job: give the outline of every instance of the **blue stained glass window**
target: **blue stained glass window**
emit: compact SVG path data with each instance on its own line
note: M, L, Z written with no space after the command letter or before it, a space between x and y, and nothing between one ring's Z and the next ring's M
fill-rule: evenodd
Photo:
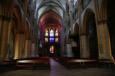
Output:
M54 38L50 38L50 42L54 42Z

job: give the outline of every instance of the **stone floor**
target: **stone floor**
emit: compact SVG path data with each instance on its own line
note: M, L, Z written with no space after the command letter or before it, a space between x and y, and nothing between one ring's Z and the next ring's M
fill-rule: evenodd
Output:
M34 70L30 69L16 70L11 70L4 72L3 73L1 68L0 71L1 69L0 76L115 76L115 69L107 68L83 68L79 69L81 68L72 69L68 69L63 66L57 62L52 59L50 59L50 63L51 67L50 69L39 70L35 69Z

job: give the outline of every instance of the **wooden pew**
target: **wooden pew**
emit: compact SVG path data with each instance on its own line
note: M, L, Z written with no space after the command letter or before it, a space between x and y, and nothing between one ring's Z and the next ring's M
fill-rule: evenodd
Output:
M24 59L20 59L16 60L16 66L20 68L37 68L38 67L39 68L44 67L48 67L49 68L50 67L49 58L47 57L39 57L41 58L36 58Z
M77 59L64 57L59 57L61 58L53 58L55 59L62 64L67 67L84 67L97 66L98 64L98 60L92 59Z

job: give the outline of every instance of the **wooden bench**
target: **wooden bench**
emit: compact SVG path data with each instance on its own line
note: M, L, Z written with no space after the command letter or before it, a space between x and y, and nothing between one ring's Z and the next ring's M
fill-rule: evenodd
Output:
M21 68L25 68L38 67L50 67L49 58L47 57L41 57L39 58L26 59L20 59L16 60L16 66Z
M64 57L59 57L61 58L56 58L56 60L62 64L67 67L84 67L93 66L97 66L98 65L98 61L94 59L77 59Z

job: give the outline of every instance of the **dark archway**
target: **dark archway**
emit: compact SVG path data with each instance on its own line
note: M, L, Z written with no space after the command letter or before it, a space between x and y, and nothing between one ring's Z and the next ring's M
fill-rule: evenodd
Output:
M115 9L114 2L112 0L108 0L107 5L107 21L109 30L111 43L112 53L112 54L115 59Z
M71 36L74 43L72 44L73 46L72 45L72 50L74 57L74 58L78 58L79 60L80 56L80 44L79 31L79 26L76 22L76 24L74 28L74 32L73 36Z
M90 54L89 54L91 59L98 59L98 45L97 32L95 19L95 15L92 11L88 10L88 12L86 16L87 17L86 22L86 31L88 42L88 49Z

